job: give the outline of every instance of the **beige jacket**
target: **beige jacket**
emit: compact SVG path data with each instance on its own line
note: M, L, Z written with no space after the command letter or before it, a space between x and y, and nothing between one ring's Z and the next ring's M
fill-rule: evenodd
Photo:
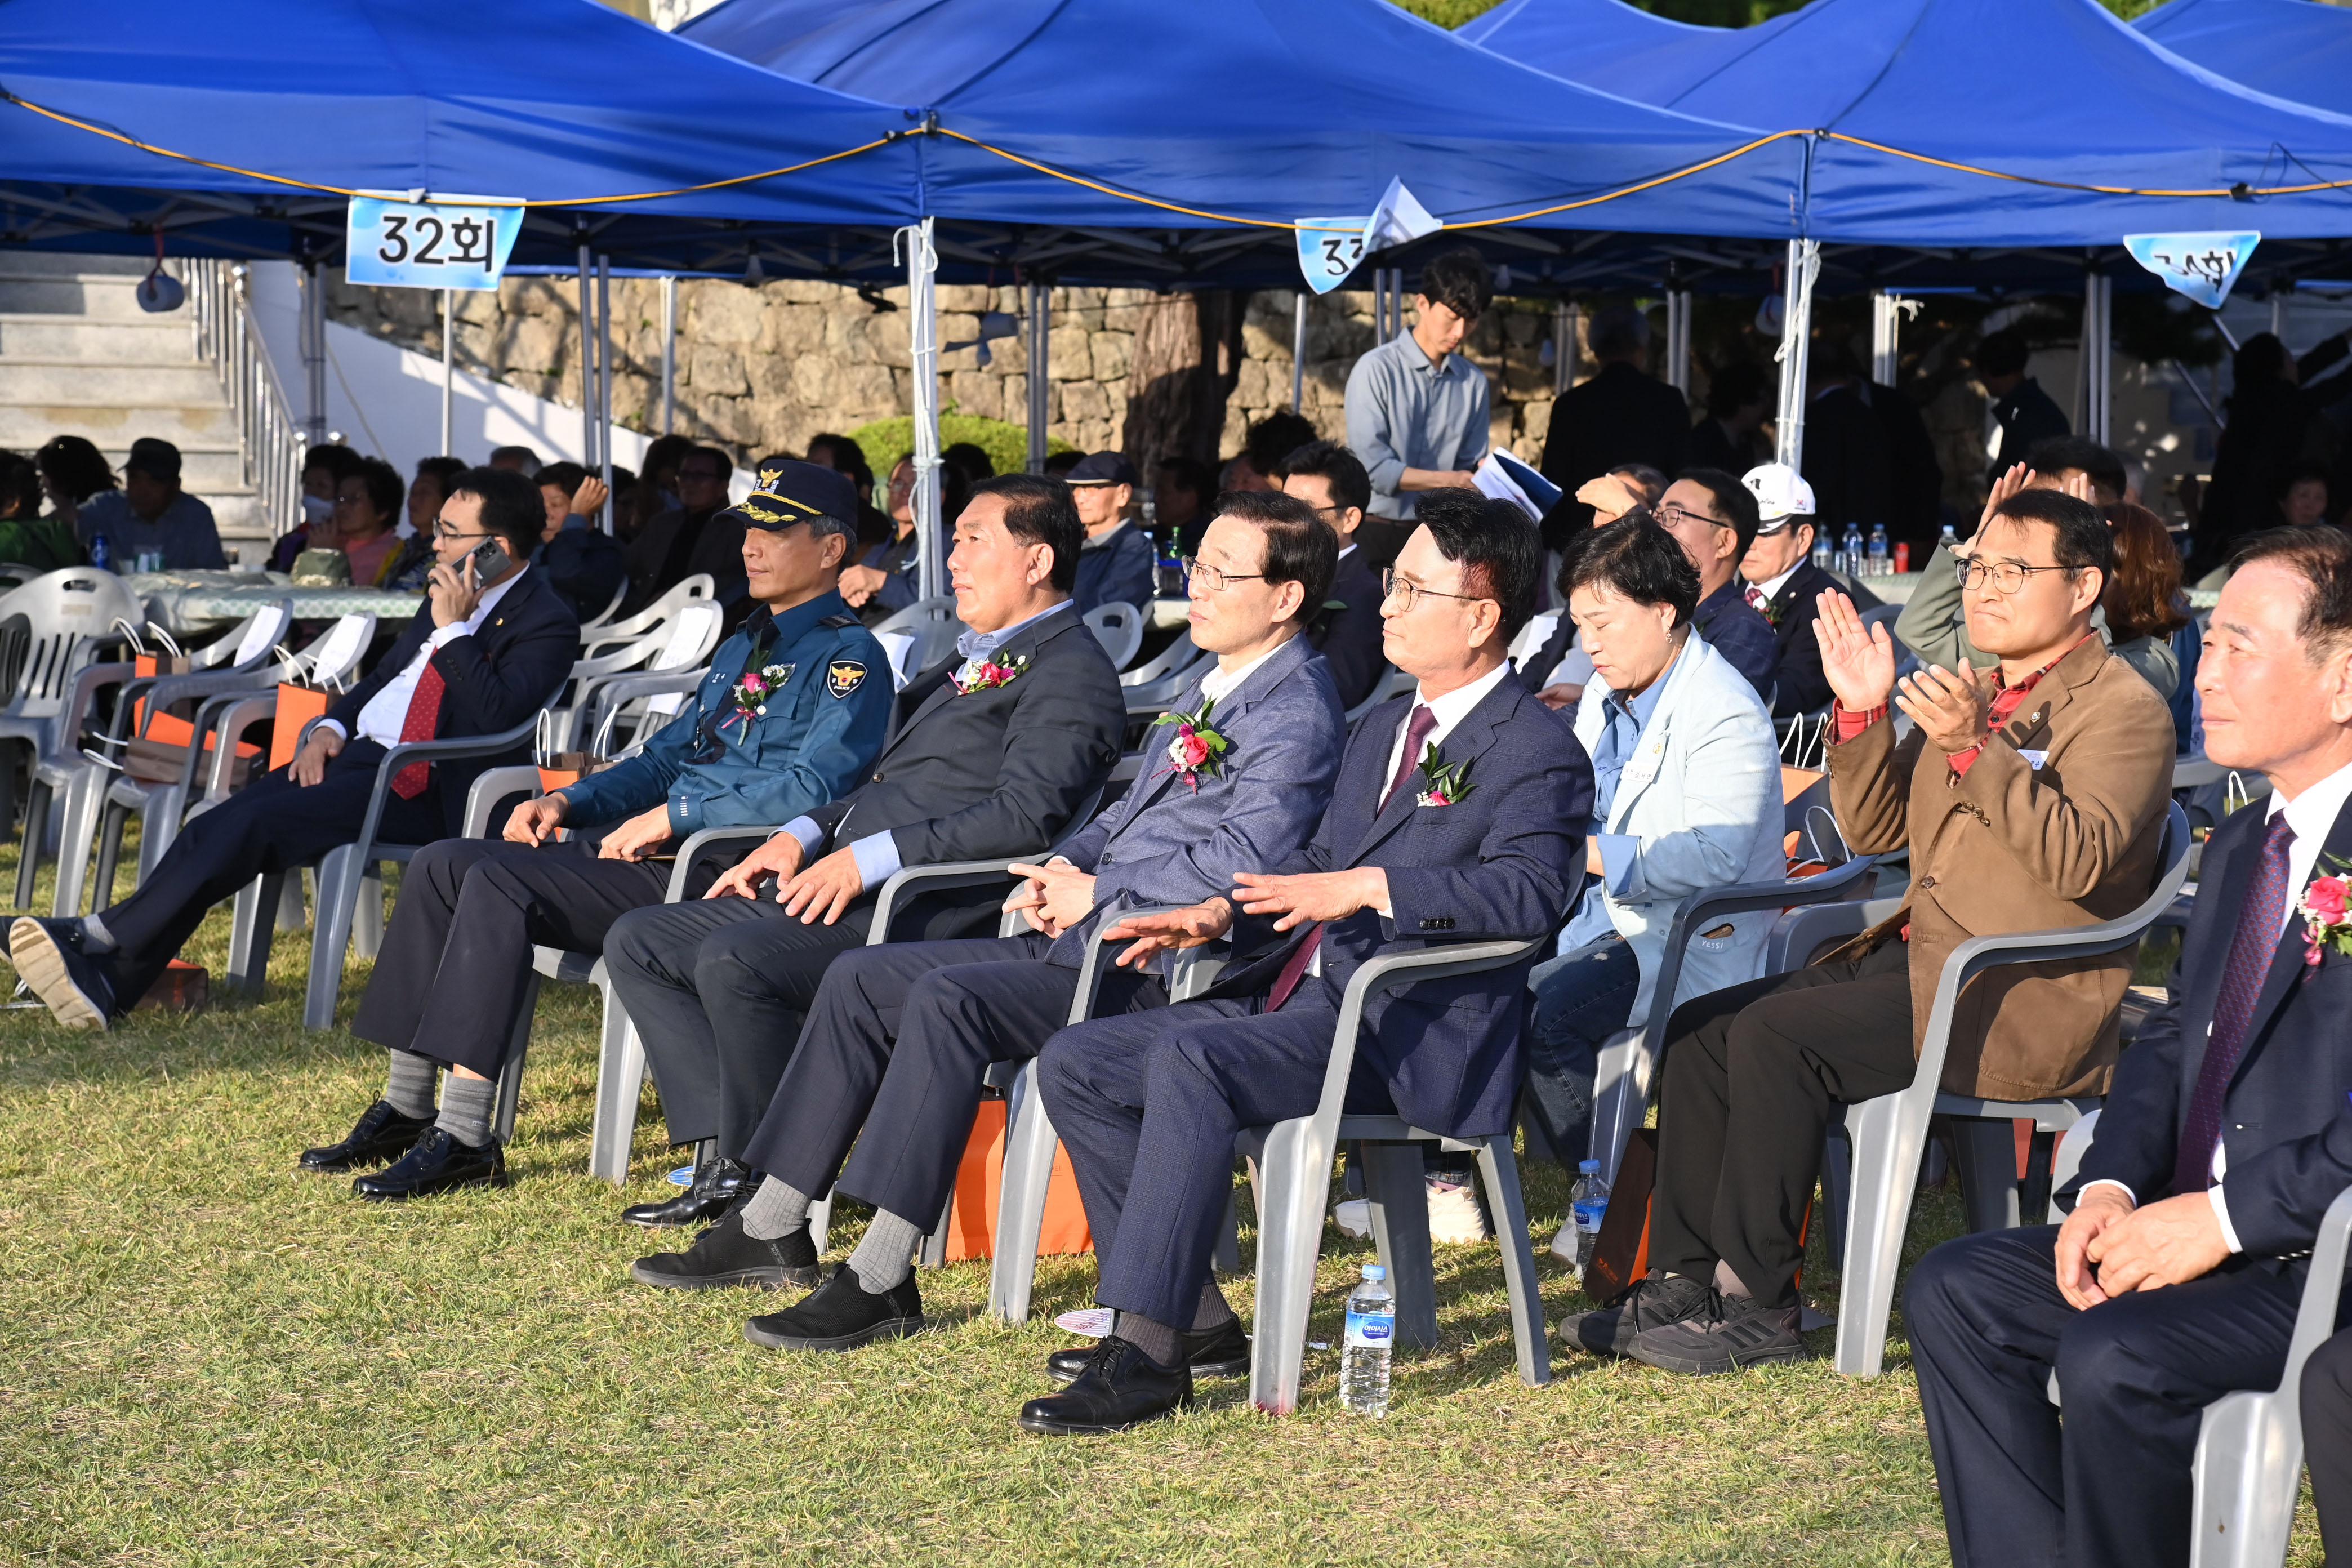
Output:
M1908 920L1916 1051L1924 1035L1942 965L1956 945L1971 936L2088 925L2124 916L2147 898L2156 879L2175 747L2168 710L2143 679L2091 638L2043 677L1962 776L1915 731L1899 747L1887 720L1827 752L1835 814L1855 852L1885 853L1911 847L1910 907L1843 951L1848 955L1888 938ZM2129 950L2104 959L2000 967L1977 978L1960 996L1941 1087L1948 1091L2007 1100L2105 1093L2118 1047L2118 1007L2134 963Z

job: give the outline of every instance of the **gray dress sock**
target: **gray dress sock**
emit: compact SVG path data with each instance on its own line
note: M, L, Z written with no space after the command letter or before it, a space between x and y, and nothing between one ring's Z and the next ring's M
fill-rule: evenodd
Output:
M866 1232L846 1264L866 1294L884 1295L911 1276L913 1250L930 1229L887 1211L877 1210Z
M1235 1317L1213 1276L1204 1282L1191 1328L1195 1332L1220 1327Z
M741 1210L744 1234L753 1240L774 1240L805 1227L813 1198L770 1174Z
M436 1124L459 1143L471 1148L481 1148L491 1141L491 1120L498 1086L496 1080L461 1077L453 1072L446 1084Z
M80 919L84 951L96 953L110 953L115 952L118 945L108 931L99 914L94 912Z
M1182 1361L1180 1331L1171 1325L1122 1310L1116 1314L1113 1333L1136 1347L1160 1366L1173 1369Z
M404 1050L391 1048L388 1080L383 1098L404 1117L420 1120L435 1114L435 1089L439 1067L429 1058Z

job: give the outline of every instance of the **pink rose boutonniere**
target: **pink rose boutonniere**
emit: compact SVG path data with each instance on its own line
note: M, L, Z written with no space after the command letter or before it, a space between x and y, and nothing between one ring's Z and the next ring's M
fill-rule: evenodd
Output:
M1419 768L1430 787L1417 795L1417 805L1424 807L1449 807L1462 800L1475 788L1468 776L1473 758L1448 764L1441 762L1437 745L1433 742L1427 748Z
M1029 656L1022 655L1002 663L988 658L967 659L950 679L960 695L1007 685L1026 670L1030 663Z
M1189 786L1197 793L1199 774L1216 776L1231 743L1209 724L1213 701L1204 700L1195 713L1167 713L1161 721L1174 725L1174 733L1165 751L1175 773L1185 779Z
M2305 924L2307 945L2305 962L2307 966L2318 966L2326 950L2352 955L2352 915L2347 915L2347 882L2342 872L2352 869L2352 863L2327 857L2336 873L2315 878L2305 889L2297 905L2297 913Z
M789 681L795 667L789 664L772 664L759 669L746 670L730 691L734 710L728 721L742 723L747 735L750 722L755 718L766 716L766 702Z

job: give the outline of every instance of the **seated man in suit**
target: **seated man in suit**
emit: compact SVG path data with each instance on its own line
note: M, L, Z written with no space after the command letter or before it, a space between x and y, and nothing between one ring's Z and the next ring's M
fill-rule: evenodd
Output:
M1134 468L1120 453L1106 451L1089 455L1070 470L1066 478L1086 534L1071 595L1081 616L1108 603L1124 603L1140 609L1155 596L1157 552L1140 522L1127 516L1139 479Z
M1041 1057L1040 1090L1073 1160L1101 1265L1097 1300L1118 1312L1113 1331L1088 1353L1055 1357L1076 1374L1065 1393L1027 1403L1021 1426L1052 1435L1114 1431L1168 1415L1191 1401L1192 1361L1230 1341L1232 1316L1210 1276L1213 1239L1230 1192L1237 1130L1313 1113L1319 1099L1341 997L1355 969L1374 957L1442 942L1542 939L1557 929L1584 873L1583 834L1592 800L1591 770L1568 725L1511 679L1506 648L1533 610L1543 555L1535 527L1512 502L1488 501L1474 510L1433 507L1437 492L1421 497L1420 520L1389 576L1387 657L1420 681L1418 693L1379 707L1356 726L1318 834L1302 851L1237 878L1234 892L1168 915L1126 919L1109 934L1140 939L1120 962L1223 936L1240 914L1279 939L1199 1001L1076 1026L1055 1036ZM1515 965L1387 993L1367 1007L1349 1106L1449 1134L1492 1134L1510 1127L1521 1074L1520 1027L1530 955Z
M1279 484L1283 493L1299 499L1330 527L1339 542L1338 564L1324 602L1310 607L1309 641L1326 658L1342 710L1350 710L1365 700L1388 671L1381 648L1381 582L1355 538L1371 498L1370 480L1361 462L1349 447L1336 441L1318 440L1296 449L1285 460Z
M1700 635L1748 679L1760 697L1771 693L1777 671L1778 646L1769 622L1747 602L1739 566L1759 526L1756 498L1738 479L1719 469L1689 469L1669 486L1655 510L1655 521L1680 542L1701 577L1701 598L1693 618Z
M1118 757L1128 718L1116 671L1068 599L1082 534L1067 485L1054 478L1012 474L984 479L956 521L948 573L963 626L959 659L943 660L899 694L906 717L856 788L793 816L696 901L640 910L619 921L606 947L607 972L639 1029L674 1142L715 1141L716 1153L677 1203L632 1208L624 1217L646 1225L684 1225L715 1217L741 1193L751 1142L794 1048L828 964L866 942L877 894L903 866L1035 856L1076 826L1076 814L1097 795ZM898 931L936 941L992 933L1003 898L1001 886L923 893L898 909ZM815 1282L805 1235L790 1253L793 1283Z
M2203 1407L2233 1390L2270 1390L2279 1384L2320 1217L2351 1181L2352 929L2314 880L2339 876L2352 840L2352 542L2334 528L2261 533L2242 544L2207 633L2197 678L2213 760L2273 782L2272 795L2230 817L2207 841L2195 905L2163 1007L2151 1016L2117 1067L2064 1224L1971 1235L1933 1250L1910 1275L1904 1302L1954 1563L1967 1568L2065 1563L2074 1568L2155 1568L2190 1561L2191 1469ZM2324 1528L2342 1521L2315 1433L2312 1470ZM2064 1400L2063 1420L2046 1393L2053 1368Z
M1832 695L1822 669L1820 645L1812 628L1818 617L1817 600L1823 592L1844 591L1844 584L1809 560L1815 537L1814 500L1810 485L1784 464L1769 463L1748 469L1740 482L1755 497L1760 519L1754 537L1739 565L1747 602L1770 623L1779 648L1773 712L1777 718L1815 713L1828 706ZM1871 608L1880 602L1858 584L1849 595L1859 608Z
M752 1199L700 1236L689 1251L639 1260L640 1282L687 1289L772 1278L772 1245L814 1258L805 1226L812 1199L832 1188L872 1203L877 1216L845 1268L791 1310L752 1319L745 1332L755 1342L793 1350L838 1350L919 1329L924 1320L909 1256L946 1206L990 1061L1028 1058L1066 1021L1087 942L1125 907L1194 904L1230 889L1236 871L1284 859L1305 845L1323 814L1346 734L1324 663L1300 633L1328 586L1333 537L1301 501L1267 492L1232 492L1220 499L1190 576L1192 637L1220 661L1150 734L1143 773L1125 796L1062 846L1012 898L1033 929L1013 938L885 944L845 952L828 969L799 1044L744 1158L767 1175ZM1106 977L1097 1009L1129 1012L1167 1001L1161 975L1120 970ZM1221 1350L1225 1363L1245 1366L1248 1349L1235 1326Z
M2095 508L2053 491L2014 496L1984 531L1967 598L1971 637L2000 660L1991 670L1927 668L1895 683L1895 649L1883 626L1865 627L1843 595L1823 595L1817 631L1835 705L1828 756L1836 820L1856 854L1911 850L1911 906L1809 968L1721 990L1677 1007L1666 1026L1648 1277L1619 1301L1569 1320L1562 1331L1590 1349L1694 1374L1802 1356L1797 1289L1801 1222L1814 1191L1830 1110L1908 1088L1937 979L1951 950L1973 935L2084 926L2123 916L2147 897L2157 873L2171 770L2169 715L2143 681L2107 653L2088 620L2106 578L2109 536ZM2105 1093L2117 1050L2117 1009L2132 967L2129 954L1995 970L1971 984L1944 1072L1945 1089L2003 1101ZM1916 725L1897 742L1889 701Z
M433 530L436 556L427 599L377 667L313 726L294 760L188 822L129 899L81 920L17 919L10 929L9 953L20 975L67 1026L100 1029L135 1005L215 903L232 896L259 875L299 866L358 837L385 751L403 741L496 734L521 724L555 698L581 650L577 619L541 574L524 565L538 542L544 509L535 486L513 472L477 468L455 481ZM379 826L389 842L425 843L459 833L471 782L487 767L529 761L527 746L509 755L409 765L392 783Z
M394 1199L503 1180L503 1151L489 1127L495 1089L530 980L534 945L596 952L619 915L664 900L673 868L654 857L700 828L765 823L820 805L852 785L881 747L892 696L886 653L842 602L835 584L855 526L855 493L846 479L814 465L788 460L762 467L759 488L736 510L741 568L761 603L741 629L720 645L688 708L625 761L516 808L500 840L455 838L427 847L411 862L377 966L352 1025L353 1035L389 1048L388 1087L342 1141L302 1153L301 1169L332 1173L392 1159L391 1168L353 1182L362 1198ZM606 828L600 846L551 839L565 826ZM433 1091L440 1065L451 1071L436 1112Z

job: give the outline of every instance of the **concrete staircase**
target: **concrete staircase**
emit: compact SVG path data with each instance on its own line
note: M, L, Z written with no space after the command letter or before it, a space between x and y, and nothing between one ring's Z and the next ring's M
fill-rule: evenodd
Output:
M142 311L133 292L151 264L133 258L0 252L0 447L28 455L55 435L78 435L93 441L119 471L134 438L152 436L172 442L183 454L182 487L210 505L230 557L260 560L271 536L246 472L236 418L214 367L197 354L192 302L167 315Z

